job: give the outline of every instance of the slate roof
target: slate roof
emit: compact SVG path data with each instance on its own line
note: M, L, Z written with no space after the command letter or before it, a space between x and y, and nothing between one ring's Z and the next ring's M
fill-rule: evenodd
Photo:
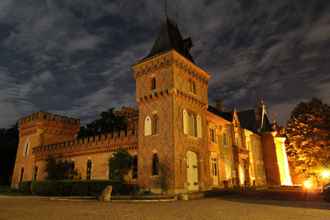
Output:
M273 130L272 127L271 123L269 121L267 114L265 114L264 118L264 122L261 128L261 123L257 118L255 109L251 109L243 111L237 112L241 127L254 132L256 133L261 132L268 132ZM221 117L231 122L233 121L233 112L222 112L211 106L208 106L208 111Z
M179 30L178 25L168 18L163 22L161 26L160 31L156 40L149 54L145 59L155 56L155 55L169 51L173 49L191 61L194 62L193 58L190 53L190 50L193 45L192 44L191 38L189 38L183 39L183 38Z
M254 132L256 132L258 131L259 123L257 122L255 110L253 109L249 109L251 110L247 110L239 112L238 113L238 117L242 128L244 128Z
M214 107L213 106L209 106L208 109L208 111L225 119L228 121L232 122L233 120L233 112L226 112L220 111Z

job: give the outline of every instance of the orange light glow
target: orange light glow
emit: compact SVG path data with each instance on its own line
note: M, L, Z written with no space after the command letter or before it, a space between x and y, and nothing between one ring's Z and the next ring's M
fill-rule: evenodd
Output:
M305 180L303 184L303 187L308 190L311 190L313 187L313 182L310 180Z
M330 179L330 171L329 170L325 170L321 172L320 176L324 179Z

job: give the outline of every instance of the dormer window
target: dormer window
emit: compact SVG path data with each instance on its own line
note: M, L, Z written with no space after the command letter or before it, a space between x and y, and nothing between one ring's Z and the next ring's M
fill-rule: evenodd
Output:
M152 92L154 89L155 91L157 86L156 83L156 79L154 76L151 80L151 88Z

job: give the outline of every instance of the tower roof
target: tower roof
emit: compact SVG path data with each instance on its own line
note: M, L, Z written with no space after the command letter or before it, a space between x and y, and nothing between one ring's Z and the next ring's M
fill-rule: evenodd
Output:
M193 45L192 44L191 38L189 38L183 39L183 38L180 32L177 24L167 17L165 21L162 24L157 38L153 45L153 46L149 54L145 59L156 55L162 53L169 51L173 49L191 61L194 62L192 57L190 53L190 49L191 49Z

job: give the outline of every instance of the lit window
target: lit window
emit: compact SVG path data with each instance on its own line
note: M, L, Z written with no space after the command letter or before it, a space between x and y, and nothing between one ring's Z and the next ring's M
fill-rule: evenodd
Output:
M87 180L91 180L92 172L92 162L93 161L89 160L87 162L87 169L86 178Z
M156 78L153 77L151 80L151 90L155 90L157 85L156 84Z
M156 176L159 175L159 159L157 154L153 154L152 163L152 176Z
M144 132L145 136L150 136L152 133L152 122L150 117L148 115L145 119L145 121Z
M25 145L23 154L26 159L29 155L29 152L30 144L28 141Z
M198 115L197 118L197 136L198 138L202 138L202 120L200 115Z
M196 94L196 84L193 80L189 80L189 91L194 94Z
M183 128L184 134L188 134L188 135L201 138L202 136L202 120L200 116L192 112L188 112L187 110L183 110Z
M216 158L212 158L211 161L211 171L213 176L218 176L218 168L217 159Z

